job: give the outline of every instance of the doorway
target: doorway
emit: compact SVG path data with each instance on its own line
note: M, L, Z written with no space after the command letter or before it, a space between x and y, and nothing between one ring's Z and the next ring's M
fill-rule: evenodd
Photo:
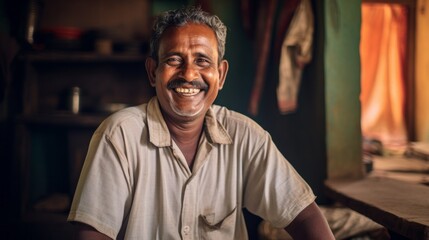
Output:
M414 1L396 0L384 1L362 0L362 17L360 51L361 59L361 121L362 133L364 140L376 140L381 142L383 146L394 148L404 148L408 142L414 140L414 79L413 75L414 51L414 34L415 24Z

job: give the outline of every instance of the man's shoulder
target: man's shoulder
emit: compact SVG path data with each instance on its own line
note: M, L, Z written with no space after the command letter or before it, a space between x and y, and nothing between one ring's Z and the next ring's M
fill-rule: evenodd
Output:
M228 107L217 105L213 105L212 108L217 120L218 121L227 129L233 128L237 128L237 127L244 130L245 129L262 133L266 132L265 131L257 122L242 113L226 108Z
M113 131L119 127L122 128L141 126L145 125L147 112L147 104L140 104L142 105L128 107L111 114L105 119L99 127L98 131L107 132Z
M122 109L110 115L107 119L108 119L113 123L119 124L125 121L129 121L132 120L137 119L141 120L142 118L146 117L147 109L147 104L140 104L142 105L133 106Z

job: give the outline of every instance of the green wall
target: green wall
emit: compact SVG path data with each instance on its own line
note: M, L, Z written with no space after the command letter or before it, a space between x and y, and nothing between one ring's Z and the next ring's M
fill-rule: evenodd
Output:
M361 157L360 104L359 100L360 88L360 63L359 50L360 28L361 17L360 13L361 0L350 0L346 1L334 0L327 0L325 4L326 39L325 52L325 81L326 103L326 131L328 162L328 172L329 178L357 178L362 177L363 171Z
M227 35L225 58L228 60L230 66L224 88L220 92L215 104L224 105L231 109L238 111L242 113L247 113L247 107L253 82L254 72L255 67L254 66L255 57L253 53L251 39L247 36L241 23L241 17L239 1L218 0L213 6L214 13L218 15L228 28Z

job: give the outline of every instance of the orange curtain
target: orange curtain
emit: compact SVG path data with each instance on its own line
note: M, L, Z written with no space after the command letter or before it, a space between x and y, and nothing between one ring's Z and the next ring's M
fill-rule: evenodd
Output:
M360 51L361 57L361 119L362 133L365 138L374 138L380 140L386 145L401 145L407 142L407 137L404 114L405 99L404 76L404 63L406 51L407 9L399 4L378 4L368 3L362 5L362 17Z

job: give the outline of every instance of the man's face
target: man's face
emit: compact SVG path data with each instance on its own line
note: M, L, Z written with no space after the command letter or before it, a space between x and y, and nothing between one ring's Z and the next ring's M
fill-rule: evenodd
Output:
M204 116L206 112L216 98L219 90L223 87L224 82L228 68L228 64L224 59L219 63L216 37L214 31L206 25L190 23L180 27L171 27L167 28L161 37L158 52L158 65L154 59L149 58L146 63L146 67L148 72L151 85L155 87L160 104L164 114L168 118L172 120L192 120Z

